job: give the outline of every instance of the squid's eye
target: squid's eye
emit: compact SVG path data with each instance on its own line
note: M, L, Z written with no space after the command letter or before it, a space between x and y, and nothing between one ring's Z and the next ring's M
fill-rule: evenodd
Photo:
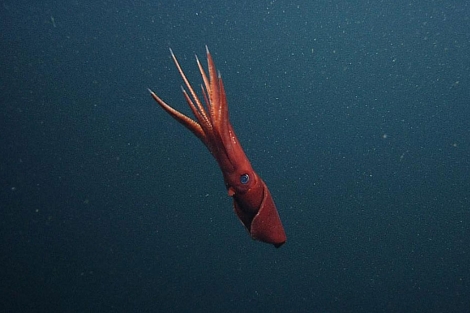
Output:
M247 184L249 182L250 178L248 174L244 174L240 176L240 183L243 184Z

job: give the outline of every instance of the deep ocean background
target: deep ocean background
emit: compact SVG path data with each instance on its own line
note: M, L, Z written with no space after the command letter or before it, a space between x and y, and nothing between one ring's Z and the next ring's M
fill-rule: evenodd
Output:
M470 312L470 1L342 1L173 1L9 0L0 5L0 312ZM167 49L172 48L194 85L201 83L193 55L205 60L205 45L209 46L226 87L232 123L252 163L271 189L289 238L281 249L251 240L235 216L217 165L201 142L159 108L147 93L149 87L180 111L189 112L179 87L182 83Z

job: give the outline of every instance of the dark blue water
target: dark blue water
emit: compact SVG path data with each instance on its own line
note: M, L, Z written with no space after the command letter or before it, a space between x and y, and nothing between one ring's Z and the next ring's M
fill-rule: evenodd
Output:
M0 10L0 163L0 312L470 312L470 6L467 1L228 1L201 3L197 1L14 1L3 1ZM232 123L254 167L269 185L288 235L288 242L280 249L251 240L233 212L220 171L201 142L162 111L147 93L148 86L176 108L189 113L180 90L181 81L168 54L171 46L194 85L201 83L193 54L203 59L207 43L226 85Z

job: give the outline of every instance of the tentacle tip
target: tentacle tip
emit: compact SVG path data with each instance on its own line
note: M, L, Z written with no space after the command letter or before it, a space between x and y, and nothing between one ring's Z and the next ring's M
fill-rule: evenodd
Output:
M169 48L170 53L173 57L174 55L174 54L171 48Z
M154 92L149 88L146 89L148 90L150 94L154 94Z

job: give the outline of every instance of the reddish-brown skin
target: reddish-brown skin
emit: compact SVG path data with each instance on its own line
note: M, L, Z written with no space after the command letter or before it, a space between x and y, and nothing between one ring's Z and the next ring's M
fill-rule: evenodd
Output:
M202 103L187 79L171 49L170 51L174 62L189 92L183 88L183 94L196 119L194 120L176 110L166 103L152 91L149 90L153 98L165 111L199 138L206 146L216 160L222 172L229 196L233 197L234 203L234 209L238 217L249 232L253 239L272 244L278 248L286 242L286 235L273 200L266 185L253 169L240 144L229 120L229 116L226 96L221 76L217 72L211 55L206 47L208 67L208 77L197 58L197 62L204 84L202 91L205 104Z

